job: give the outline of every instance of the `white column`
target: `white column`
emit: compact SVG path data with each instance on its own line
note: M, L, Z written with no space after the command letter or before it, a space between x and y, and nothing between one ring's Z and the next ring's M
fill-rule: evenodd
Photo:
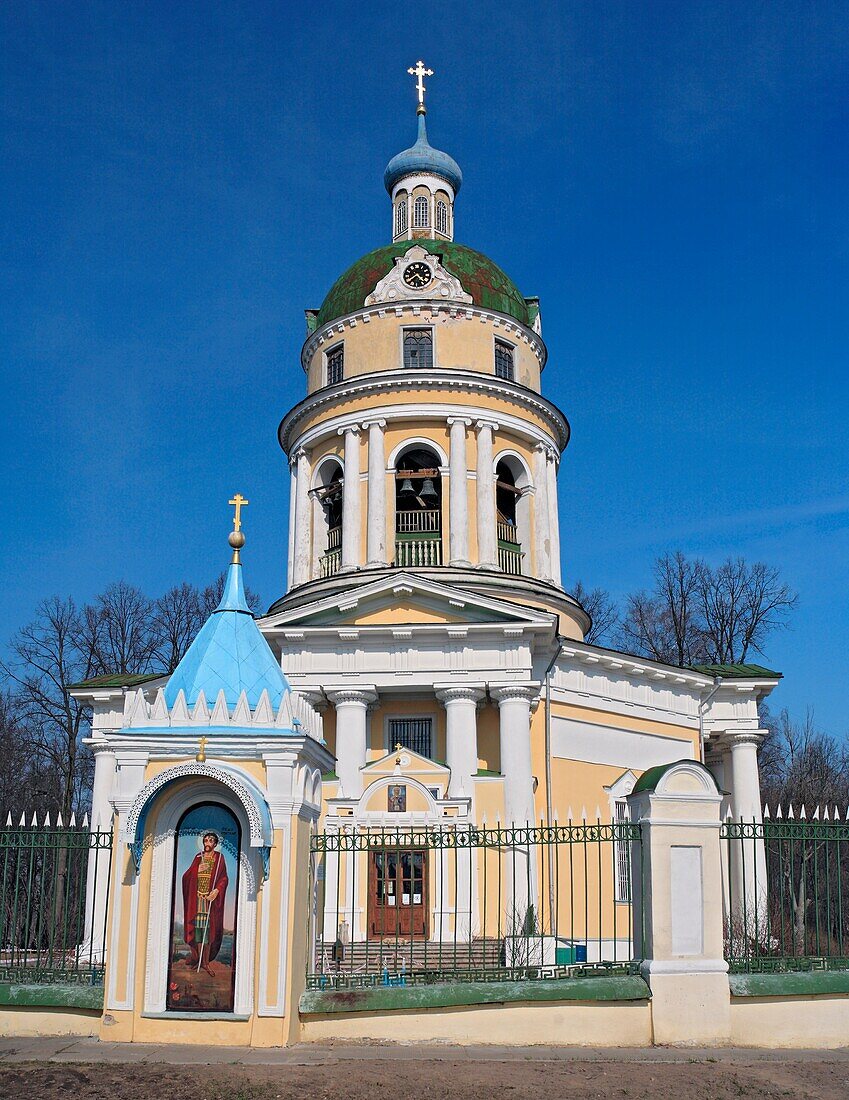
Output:
M495 477L493 465L493 431L499 427L495 422L482 420L477 422L477 456L476 479L478 556L479 566L486 568L497 568L498 562L496 532L496 496Z
M468 501L466 439L466 429L471 423L470 419L449 417L447 421L450 429L449 475L450 479L450 512L449 565L462 567L470 565L468 545Z
M538 698L539 685L505 684L490 687L490 693L499 706L501 772L504 780L505 814L507 825L531 822L535 819L533 800L530 729L531 704Z
M296 468L295 514L293 586L301 585L310 579L311 535L311 505L309 496L310 463L305 450L300 449L295 454Z
M377 699L375 688L370 686L365 688L330 688L325 692L336 709L336 771L340 784L341 796L347 798L357 798L362 794L363 786L361 770L367 762L367 707Z
M477 741L477 706L484 696L484 684L458 686L435 685L437 698L444 704L446 711L446 754L450 777L448 792L449 797L471 797L473 790L473 777L477 774L478 764Z
M749 838L730 841L731 919L746 927L740 929L750 939L757 937L765 942L768 938L766 865L764 844L761 839ZM762 817L757 750L767 731L750 730L727 734L722 741L730 746L730 766L731 811L733 821L758 825L763 821Z
M109 848L92 847L89 853L87 869L86 902L83 948L87 962L90 954L92 962L102 960L105 948L105 922L109 885L109 872L111 852ZM96 744L91 747L95 755L95 765L92 796L91 831L113 833L113 809L111 801L116 770L116 754L104 744Z
M557 585L561 585L560 535L559 529L557 485L557 453L553 450L549 450L547 458L547 490L550 536L551 574L553 580Z
M359 426L352 426L338 430L338 434L344 437L344 485L343 492L341 569L346 570L356 569L360 564L361 528L360 519L360 463Z
M288 543L287 568L287 589L292 588L294 570L295 532L296 488L297 483L296 472L296 464L294 459L289 461L290 475L289 516Z
M536 445L534 452L534 482L535 486L534 505L535 575L544 580L551 580L551 568L547 462L547 445L541 442Z
M371 566L387 565L386 544L386 465L384 439L385 419L380 419L367 422L368 434L367 564Z

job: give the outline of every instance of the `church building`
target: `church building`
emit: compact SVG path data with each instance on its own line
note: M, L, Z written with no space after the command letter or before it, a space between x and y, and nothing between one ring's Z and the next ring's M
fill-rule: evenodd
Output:
M90 872L109 877L109 915L101 948L110 945L105 1010L116 1037L155 1040L190 1030L192 1011L217 1012L221 1042L286 1042L299 973L369 972L368 946L401 937L416 945L496 942L501 965L510 965L508 939L534 925L555 890L553 873L511 840L511 870L495 884L480 861L435 861L415 835L470 836L481 831L624 822L631 793L645 772L680 760L707 765L735 818L760 819L758 704L779 682L776 674L754 665L680 668L584 642L591 621L562 580L574 517L558 515L558 483L571 435L567 415L545 395L544 378L559 374L557 348L549 361L539 299L521 292L500 265L460 242L462 172L454 158L430 144L422 64L417 63L416 140L385 167L386 239L335 279L319 308L306 309L305 396L283 414L278 436L291 484L286 592L255 622L244 599L240 497L224 599L171 677L103 678L80 685L73 694L93 704L94 823L115 830L117 851ZM541 946L540 961L632 958L634 930L615 914L631 902L627 848L606 869L610 913L585 918L579 935ZM413 839L391 851L345 841L311 862L311 834L341 838L397 835L400 830ZM508 890L519 921L507 928L501 889ZM466 964L484 963L485 944L467 950ZM314 908L310 947L303 941L310 898ZM418 946L404 964L415 968Z

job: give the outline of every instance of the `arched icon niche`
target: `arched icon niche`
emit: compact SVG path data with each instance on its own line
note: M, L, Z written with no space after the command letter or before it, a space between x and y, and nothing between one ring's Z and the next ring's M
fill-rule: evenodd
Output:
M234 1011L237 909L241 830L235 815L223 805L209 802L194 806L183 815L176 830L173 886L171 898L171 928L166 1006L169 1012L229 1013Z

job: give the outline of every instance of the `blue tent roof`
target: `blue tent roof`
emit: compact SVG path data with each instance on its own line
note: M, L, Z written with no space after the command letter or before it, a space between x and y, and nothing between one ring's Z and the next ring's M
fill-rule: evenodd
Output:
M229 708L234 708L243 690L251 709L257 707L262 691L266 689L275 712L290 687L266 640L259 630L246 602L240 563L232 563L229 568L221 601L197 635L165 686L164 693L167 706L172 707L180 690L184 691L187 703L191 708L202 691L209 705L213 706L222 688Z
M425 116L422 112L418 117L418 134L416 142L412 147L397 154L390 161L385 171L384 180L386 190L391 194L396 183L406 175L417 173L434 174L448 181L456 195L462 184L462 172L456 161L448 154L432 147L428 140L425 120Z

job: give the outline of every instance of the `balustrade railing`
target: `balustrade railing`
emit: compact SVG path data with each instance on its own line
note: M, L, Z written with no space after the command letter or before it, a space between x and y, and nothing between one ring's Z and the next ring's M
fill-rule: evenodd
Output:
M520 549L509 549L499 544L498 553L499 567L503 572L516 575L521 575L522 571L522 554Z
M518 530L515 525L501 521L497 521L497 537L499 541L509 543L518 546L519 542Z
M336 574L341 567L341 559L342 561L341 549L326 552L320 559L320 574L322 578L328 577Z
M326 551L331 552L335 550L341 549L342 537L342 525L328 529L328 533Z
M431 538L418 538L396 539L395 548L395 566L400 567L422 567L442 565L442 547L441 534L437 532L437 537Z

